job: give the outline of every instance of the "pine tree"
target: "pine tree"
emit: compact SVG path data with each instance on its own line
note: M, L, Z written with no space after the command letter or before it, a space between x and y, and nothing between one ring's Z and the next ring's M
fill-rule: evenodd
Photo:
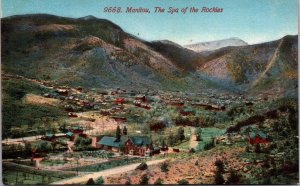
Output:
M201 141L201 137L202 129L199 127L197 127L195 131L196 139L196 141Z
M175 141L173 133L171 133L168 135L168 139L167 140L168 146L173 146L175 143Z
M117 126L116 133L116 141L120 141L121 137L121 130L119 126Z
M184 134L184 130L183 127L179 127L177 131L177 139L181 141L183 141L185 138Z
M164 139L161 139L160 144L161 147L164 148L166 147L166 144Z
M123 131L123 135L127 135L127 130L126 126L124 126Z

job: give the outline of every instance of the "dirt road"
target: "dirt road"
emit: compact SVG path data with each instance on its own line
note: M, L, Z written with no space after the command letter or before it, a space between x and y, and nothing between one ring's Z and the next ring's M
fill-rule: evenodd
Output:
M24 142L31 142L36 141L41 139L43 135L39 135L35 136L31 136L19 138L9 138L2 140L2 144L8 144L6 145L13 144L21 144L21 145L23 144L24 146ZM64 136L66 135L62 133L59 133L55 134L55 136Z
M114 168L105 170L103 171L97 172L76 177L59 181L51 183L53 185L73 184L78 184L82 183L84 184L89 180L87 179L93 178L94 180L101 176L104 177L111 176L109 175L119 174L133 170L141 163L136 163L134 164L128 165ZM166 160L167 159L162 159L160 160L155 160L146 162L148 166L158 164Z

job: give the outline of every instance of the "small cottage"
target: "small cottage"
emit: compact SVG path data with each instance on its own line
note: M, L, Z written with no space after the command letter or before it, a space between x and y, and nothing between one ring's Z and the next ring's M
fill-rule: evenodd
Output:
M111 150L115 152L119 152L120 148L120 141L116 141L118 140L114 137L105 136L103 137L102 137L100 141L97 143L97 147L99 147L105 150Z
M53 142L56 141L56 136L54 134L48 133L41 139Z
M69 132L66 133L66 137L67 137L71 140L69 141L73 141L75 137L74 133L69 131Z
M74 126L69 129L69 130L74 133L77 134L82 134L83 132L83 127L79 126Z
M180 110L180 114L184 116L190 115L194 115L195 113L195 111L191 108L185 108Z
M248 133L248 142L253 145L256 144L264 144L269 143L269 140L267 139L267 135L264 133L260 131L258 132L252 132L252 131Z

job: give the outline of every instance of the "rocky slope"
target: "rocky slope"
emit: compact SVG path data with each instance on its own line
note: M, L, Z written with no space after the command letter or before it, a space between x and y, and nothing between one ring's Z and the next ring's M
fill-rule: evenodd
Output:
M215 52L222 52L223 49L228 51L223 53L223 54L210 59L204 62L200 60L201 64L197 66L197 70L208 75L209 77L229 83L234 84L242 89L254 91L259 90L269 90L284 91L288 89L296 89L298 80L298 71L297 48L298 40L297 36L287 36L279 40L271 42L248 46L221 49Z

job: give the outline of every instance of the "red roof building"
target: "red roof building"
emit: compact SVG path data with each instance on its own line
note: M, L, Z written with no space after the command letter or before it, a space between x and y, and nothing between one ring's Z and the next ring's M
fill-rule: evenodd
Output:
M123 104L125 101L125 99L123 98L117 98L115 101L115 103L119 104Z
M253 132L249 132L248 135L248 142L253 145L256 144L264 144L269 143L269 139L268 141L267 136L265 133L261 132L256 132L258 133Z

